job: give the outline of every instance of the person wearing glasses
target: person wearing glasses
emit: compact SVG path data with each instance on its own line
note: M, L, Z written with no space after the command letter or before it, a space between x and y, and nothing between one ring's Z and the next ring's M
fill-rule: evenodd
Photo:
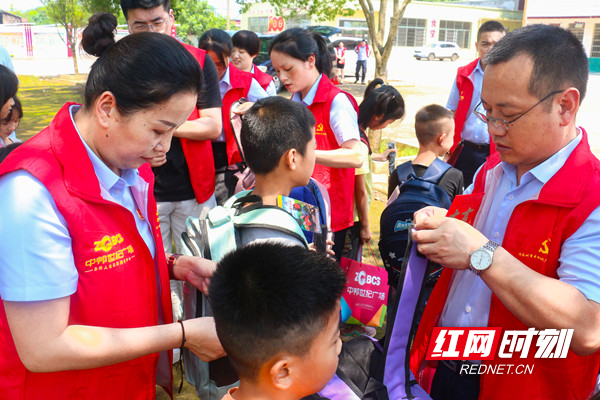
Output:
M531 365L531 373L517 374L506 373L468 374L469 369L478 361L459 360L438 362L431 390L433 399L586 399L592 396L600 367L600 169L600 162L591 152L585 130L576 125L576 116L586 92L589 69L587 56L581 43L572 33L554 26L535 24L507 33L483 59L487 65L481 93L482 112L475 113L487 126L497 150L480 169L465 195L456 197L449 210L426 208L416 212L413 237L421 254L446 267L430 297L412 347L411 367L416 376L424 369L427 344L439 338L431 337L433 327L501 327L503 331L520 331L521 345L511 347L504 334L493 360L479 361L491 367L506 364ZM540 350L544 345L544 334L547 345L552 339L551 353L541 354ZM528 351L523 344L527 331L530 336Z
M478 31L475 46L478 53L478 58L463 67L458 68L457 73L446 107L455 113L455 131L453 144L448 162L455 167L463 172L465 187L471 184L476 171L490 154L490 146L493 154L493 143L491 143L486 124L479 120L472 112L480 102L481 87L486 66L484 58L487 53L505 34L505 27L497 21L487 21L481 25Z
M151 161L155 178L154 194L158 205L158 213L165 251L172 252L174 241L176 255L181 252L181 234L185 229L186 218L190 216L199 217L203 209L210 209L216 205L215 194L215 170L212 151L211 140L218 138L222 129L221 114L221 99L219 90L217 70L211 58L207 56L204 50L182 43L187 50L194 56L200 65L203 73L203 87L198 96L197 107L193 111L188 120L174 132L169 152ZM127 21L130 33L155 32L171 36L174 23L173 11L170 7L170 0L121 0L122 11ZM181 299L183 290L180 282L172 281L173 310L177 319L182 317ZM176 351L175 360L178 356Z
M154 33L130 35L115 42L117 19L109 12L93 15L82 35L82 46L87 53L98 57L91 69L86 83L83 105L68 102L57 113L50 125L11 153L0 165L0 236L0 293L2 303L0 307L0 399L96 400L105 399L156 399L156 383L172 393L171 349L187 347L207 361L224 356L212 318L200 318L173 323L168 278L186 280L205 292L215 266L198 257L185 257L169 261L163 249L152 188L154 179L148 161L168 150L172 135L186 120L196 105L202 75L196 60L173 38Z

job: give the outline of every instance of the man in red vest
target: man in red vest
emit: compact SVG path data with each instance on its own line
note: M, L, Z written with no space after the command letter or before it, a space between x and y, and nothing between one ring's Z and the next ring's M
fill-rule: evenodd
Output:
M458 360L438 362L430 393L434 399L588 399L594 390L600 365L600 280L600 161L591 153L585 130L576 126L575 118L586 91L588 75L588 60L581 42L569 32L560 28L542 24L527 26L507 34L484 58L487 65L481 95L482 113L477 115L487 124L497 150L483 166L465 195L456 197L445 217L446 210L427 208L416 213L414 238L422 255L446 267L429 299L411 350L411 368L418 377L426 367L436 367L425 359L429 342L440 345L439 335L432 337L433 327L501 327L502 331L500 347L492 360L478 361ZM550 358L539 353L543 334L573 329L569 346ZM531 371L521 374L467 373L502 364L530 365ZM530 349L507 346L503 340L513 332L531 332ZM509 352L509 358L498 357Z
M204 208L209 209L217 205L214 195L215 185L215 174L211 140L218 138L222 128L221 115L221 101L216 68L210 57L205 57L205 51L183 43L187 50L197 59L203 72L203 90L198 96L197 107L186 122L176 130L171 141L170 149L165 156L155 160L151 163L155 177L155 186L154 193L157 203L164 248L167 253L173 252L172 243L176 244L176 254L181 250L181 234L185 229L186 217L193 216L198 217ZM128 24L129 33L136 33L149 31L174 36L174 17L169 0L121 0L121 7ZM173 304L174 319L182 318L181 308L182 288L180 282L171 281Z
M502 24L496 21L487 21L480 26L475 45L479 57L465 66L458 68L456 77L446 107L455 113L455 131L454 142L450 152L456 153L451 157L450 163L463 172L466 188L471 184L476 171L490 154L490 138L486 125L471 112L480 102L481 87L486 66L484 57L497 41L505 35L505 29Z

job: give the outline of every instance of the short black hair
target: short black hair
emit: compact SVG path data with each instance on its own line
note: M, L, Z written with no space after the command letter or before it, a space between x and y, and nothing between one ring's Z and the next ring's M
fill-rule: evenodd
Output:
M168 12L171 8L171 0L121 0L120 3L122 11L127 21L128 18L128 11L132 9L139 9L137 8L146 9L154 8L160 6L161 6Z
M499 22L497 21L491 20L485 22L479 27L477 35L477 41L479 41L482 33L491 32L496 32L505 33L506 31L505 27Z
M237 32L232 36L233 46L244 50L252 56L258 55L260 50L260 40L257 34L251 31L247 30L241 30Z
M448 119L453 120L454 117L452 112L443 106L436 104L431 104L421 108L415 115L415 132L418 140L421 145L428 145L438 137L442 133L444 128L443 123L443 119L449 118Z
M362 102L359 106L358 124L363 128L367 128L372 118L377 115L383 115L382 121L401 119L405 114L405 105L403 97L394 86L385 85L382 79L376 78L369 84L365 90Z
M276 36L271 43L269 50L269 55L274 51L286 54L291 57L306 62L311 55L315 55L315 65L318 71L328 77L330 76L332 68L332 58L326 41L319 33L310 31L298 27L285 30Z
M209 297L214 316L218 336L234 368L240 377L255 381L262 366L276 355L286 353L301 356L308 352L314 340L325 328L335 309L345 286L346 278L340 267L330 258L322 254L308 250L300 246L287 246L275 243L264 242L239 248L225 256L219 263L211 282Z
M228 64L225 59L231 57L233 45L231 36L223 30L215 28L213 28L204 32L200 37L198 47L206 51L213 51L220 59L223 63L224 67L227 68Z
M553 91L562 90L572 86L578 89L580 93L580 104L586 93L589 71L588 59L583 46L577 37L567 30L549 25L535 24L523 27L508 33L485 55L484 61L487 66L509 61L516 56L526 55L532 58L533 65L528 88L530 94L541 99Z
M0 108L13 97L17 93L18 89L19 82L16 74L10 69L0 64Z
M289 100L279 96L271 96L259 100L247 111L242 120L241 141L247 164L256 174L266 174L274 170L278 165L283 154L292 148L297 150L301 155L305 154L307 144L313 139L312 129L316 123L313 114L304 106L300 103Z
M202 73L198 62L175 38L159 33L145 32L128 35L116 42L114 36L117 21L115 16L109 13L98 13L90 17L88 26L83 30L82 45L86 52L99 57L92 66L86 84L84 98L84 106L90 106L104 91L111 91L115 97L118 110L125 115L141 110L148 109L169 100L175 95L181 93L189 93L196 94L200 92L202 83Z

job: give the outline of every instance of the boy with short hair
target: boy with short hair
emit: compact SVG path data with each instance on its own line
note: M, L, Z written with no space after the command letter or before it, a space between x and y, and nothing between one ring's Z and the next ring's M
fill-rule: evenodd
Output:
M224 257L219 264L211 281L210 296L218 336L240 378L240 386L229 391L222 399L229 400L272 399L283 400L296 400L321 390L335 373L341 348L339 328L340 297L344 289L346 278L339 266L327 256L296 246L284 246L272 243L258 243L240 248Z
M436 158L446 156L452 145L454 133L454 122L453 113L445 107L435 104L430 104L420 109L415 116L415 131L419 144L419 150L417 156L412 162L412 166L416 175L421 178L427 169ZM455 168L450 168L443 176L438 184L448 195L451 201L457 195L462 194L464 184L462 172ZM390 176L388 190L388 197L391 197L395 190L401 183L399 178L395 172Z
M278 195L289 196L291 188L307 185L314 169L316 153L315 120L311 112L301 104L278 96L273 96L258 100L246 113L243 118L241 133L241 142L246 162L257 178L252 194L260 197L264 206L276 206ZM285 233L267 228L253 228L240 229L241 244L245 244L258 240L276 239L289 244L303 244L296 238Z

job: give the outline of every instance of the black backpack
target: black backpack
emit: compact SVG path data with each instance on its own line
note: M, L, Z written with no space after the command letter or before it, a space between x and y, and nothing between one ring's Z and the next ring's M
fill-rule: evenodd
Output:
M398 197L383 210L380 221L380 236L379 247L382 259L388 274L388 283L392 289L396 287L407 247L409 233L413 223L413 213L426 206L436 206L444 208L449 208L451 201L447 193L438 185L443 176L452 166L436 158L428 168L422 178L417 177L410 161L399 165L395 171L400 181Z

